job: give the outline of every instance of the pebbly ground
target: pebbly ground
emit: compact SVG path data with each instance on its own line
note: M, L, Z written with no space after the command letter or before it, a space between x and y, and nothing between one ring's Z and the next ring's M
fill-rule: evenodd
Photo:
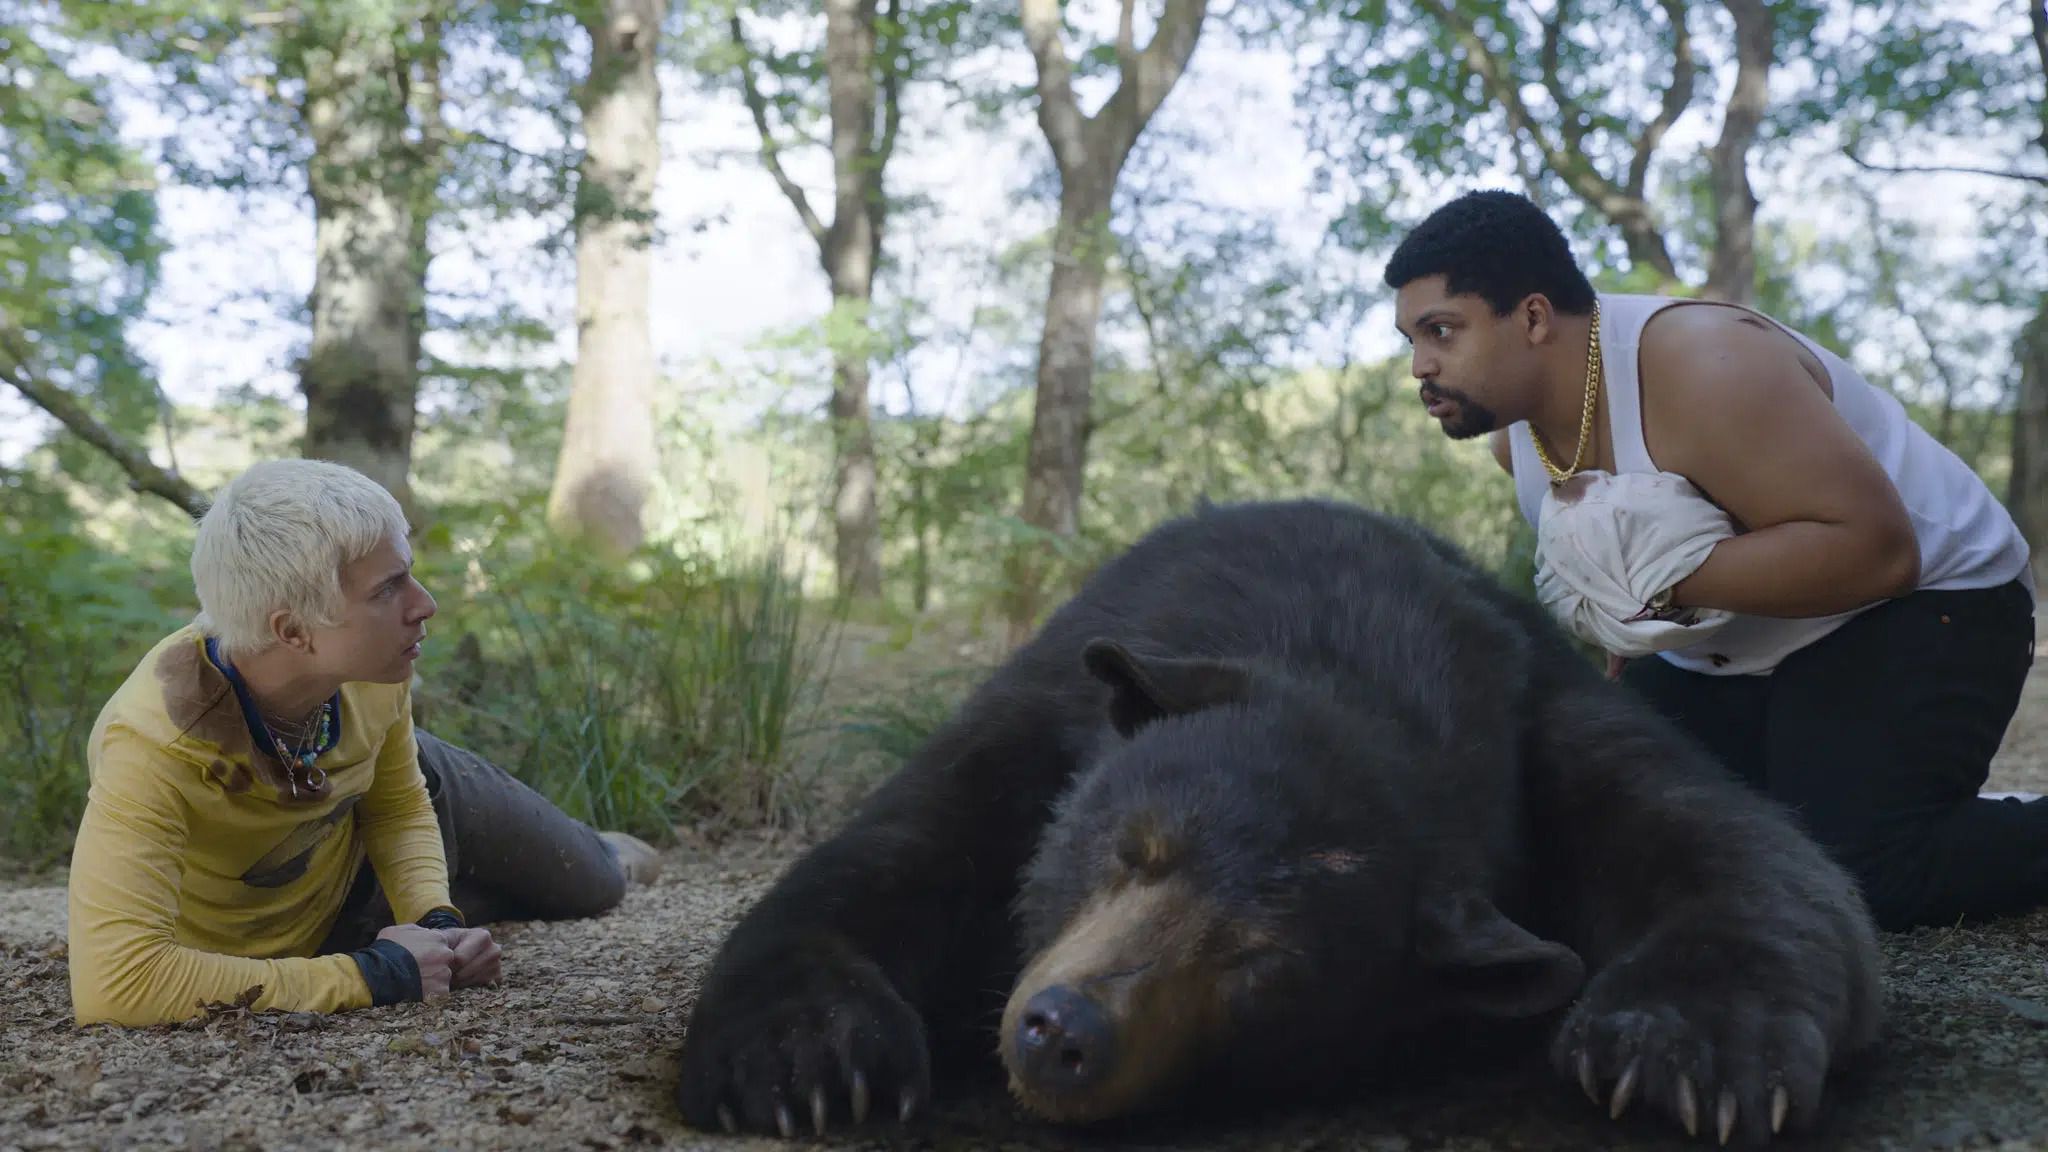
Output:
M257 1017L232 1009L194 1026L139 1032L71 1027L64 960L62 884L16 888L0 896L0 1148L285 1149L299 1148L464 1149L767 1148L775 1143L695 1134L676 1121L668 1096L694 983L724 930L799 846L755 839L669 852L664 875L599 921L501 926L505 982L439 1002L330 1017ZM1827 1127L1787 1148L1880 1150L2048 1148L2048 912L1988 926L1921 931L1885 939L1891 1017L1877 1060L1834 1090ZM901 1128L890 1124L833 1143L862 1148L1131 1148L1492 1152L1525 1149L1663 1149L1701 1146L1636 1109L1617 1124L1529 1060L1423 1087L1391 1088L1352 1110L1284 1116L1230 1130L1159 1128L1085 1139L1020 1123L999 1097L968 1100ZM2037 674L1994 773L1993 788L2048 792L2048 675Z

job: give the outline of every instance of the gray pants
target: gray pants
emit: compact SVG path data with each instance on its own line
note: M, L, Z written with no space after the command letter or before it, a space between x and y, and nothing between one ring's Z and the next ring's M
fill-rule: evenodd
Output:
M500 767L421 730L415 733L420 762L441 833L453 901L471 927L507 920L558 920L592 917L615 907L625 892L625 878L609 846L587 825L572 818ZM369 861L364 860L321 953L348 952L367 946L395 915Z

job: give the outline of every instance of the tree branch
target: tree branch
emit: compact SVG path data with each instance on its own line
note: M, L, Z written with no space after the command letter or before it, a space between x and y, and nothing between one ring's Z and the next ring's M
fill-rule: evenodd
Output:
M2025 0L2029 9L2033 43L2041 66L2043 83L2048 85L2048 7L2039 0ZM2039 107L2042 124L2042 130L2037 140L2044 150L2048 152L2048 92L2044 92L2044 97Z
M872 150L875 171L879 172L885 169L896 145L900 124L901 57L899 51L893 50L880 54L882 125L878 139ZM883 22L888 29L898 29L899 0L887 0L883 13ZM900 31L891 33L900 38ZM893 48L900 48L900 41Z
M878 263L888 205L881 178L892 156L899 135L900 119L900 92L902 63L898 0L887 0L882 16L886 37L878 35L877 61L880 67L881 130L870 151L873 177L866 207L870 222L871 262Z
M1655 151L1668 131L1690 105L1693 99L1696 70L1685 0L1660 0L1672 27L1673 43L1673 70L1671 80L1663 94L1658 115L1643 131L1634 150L1626 185L1628 194L1639 199L1645 195L1648 170Z
M1121 84L1135 85L1138 66L1138 54L1135 41L1135 14L1136 0L1121 0L1116 48Z
M760 154L763 163L779 188L794 207L805 229L822 248L827 243L827 228L812 208L804 191L787 173L780 162L780 149L769 123L766 102L754 80L754 58L745 40L738 8L730 15L729 30L732 41L740 53L739 71L743 96L760 136Z
M1518 85L1472 26L1460 19L1452 0L1422 0L1426 7L1466 53L1468 66L1478 75L1489 94L1506 110L1512 122L1522 125L1548 167L1558 174L1576 194L1605 210L1623 191L1589 165L1579 150L1561 148L1545 134L1521 97ZM1567 99L1560 107L1573 107Z
M202 515L211 502L185 479L156 465L143 450L129 443L92 416L83 405L58 386L33 374L12 333L0 333L0 377L79 437L111 458L129 477L132 490L150 493L173 503L195 519Z
M1091 153L1112 157L1111 166L1120 164L1135 144L1138 137L1181 76L1193 54L1207 13L1208 0L1169 0L1150 41L1142 51L1134 51L1133 2L1126 0L1120 25L1118 46L1122 77L1118 88L1089 122Z
M1748 304L1756 294L1755 215L1757 203L1747 169L1748 155L1768 107L1768 83L1775 56L1776 19L1766 0L1721 0L1735 23L1737 70L1733 87L1724 108L1722 132L1710 151L1711 181L1715 199L1716 235L1703 294L1709 298Z
M1858 154L1854 142L1844 146L1844 154L1854 163L1865 170L1887 174L1966 174L2021 181L2048 187L2048 174L2040 174L1963 165L1886 165L1867 160Z
M1063 173L1083 167L1087 160L1085 124L1071 86L1071 66L1064 49L1059 0L1020 0L1021 24L1037 70L1038 120L1048 141L1057 164Z
M1565 88L1560 75L1559 62L1562 31L1570 12L1570 0L1558 0L1551 20L1543 21L1543 38L1540 55L1544 85L1559 109L1559 128L1565 147L1571 154L1582 154L1585 127L1581 122L1584 113Z
M1061 35L1059 0L1020 0L1022 23L1038 70L1039 120L1064 178L1102 157L1108 157L1109 170L1114 171L1185 70L1193 54L1207 14L1208 0L1169 0L1151 40L1141 52L1135 46L1135 0L1123 0L1120 11L1117 48L1120 76L1119 86L1093 117L1081 114L1071 87L1071 70Z
M1167 6L1149 43L1138 57L1136 97L1137 123L1141 125L1149 121L1183 73L1192 57L1207 14L1208 0L1167 0Z
M1608 217L1623 233L1632 259L1653 269L1663 280L1675 282L1679 279L1669 248L1645 199L1635 196L1595 169L1582 150L1561 147L1541 131L1520 94L1520 85L1501 59L1494 54L1470 23L1461 19L1454 0L1421 0L1424 8L1447 30L1466 56L1466 63L1479 78L1490 96L1506 111L1512 125L1522 126L1546 164L1572 192Z

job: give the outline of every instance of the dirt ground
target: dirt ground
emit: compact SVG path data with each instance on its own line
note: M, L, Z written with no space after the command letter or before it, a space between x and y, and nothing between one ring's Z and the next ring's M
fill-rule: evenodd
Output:
M17 888L0 900L0 1148L218 1149L363 1148L739 1148L772 1144L696 1134L677 1122L669 1099L675 1059L698 974L727 927L797 847L759 841L670 852L663 877L605 918L583 923L502 925L505 982L438 1002L326 1018L225 1013L195 1027L136 1032L71 1027L64 957L64 892L61 885ZM1827 1128L1786 1148L1879 1150L2048 1148L2048 912L1985 927L1922 931L1885 940L1891 1015L1878 1059L1834 1089ZM1636 1110L1617 1124L1529 1060L1419 1088L1385 1089L1350 1110L1291 1115L1229 1130L1150 1129L1109 1140L1062 1135L1022 1123L998 1096L955 1103L905 1129L886 1125L834 1143L873 1148L1201 1148L1272 1152L1345 1148L1367 1152L1505 1152L1516 1149L1653 1149L1697 1146ZM1991 787L2048 792L2048 674L2036 672Z

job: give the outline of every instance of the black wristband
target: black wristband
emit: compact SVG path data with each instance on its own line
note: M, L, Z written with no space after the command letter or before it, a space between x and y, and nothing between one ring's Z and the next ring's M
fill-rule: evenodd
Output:
M412 954L396 941L381 939L351 954L371 991L373 1006L381 1006L423 999L422 982L418 965Z
M467 927L460 918L446 908L436 908L425 915L416 923L429 929L462 928Z

